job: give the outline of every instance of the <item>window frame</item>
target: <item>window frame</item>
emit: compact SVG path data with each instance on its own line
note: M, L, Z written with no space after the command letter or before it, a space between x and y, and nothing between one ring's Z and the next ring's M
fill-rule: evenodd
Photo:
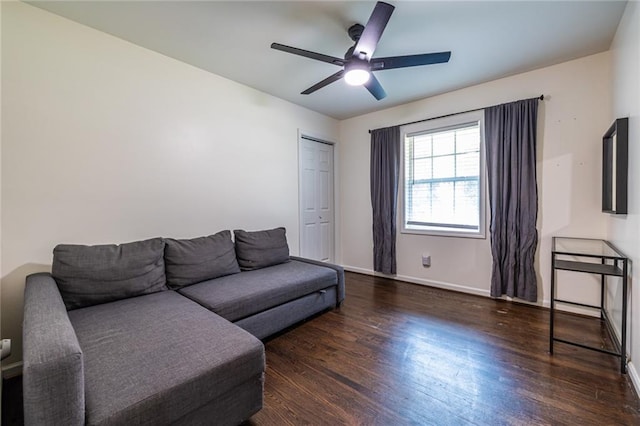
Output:
M401 126L401 149L400 180L402 187L399 193L399 204L402 210L400 217L400 233L405 234L410 234L481 239L486 238L486 225L488 204L487 195L487 180L484 126L484 110L478 110ZM478 230L469 230L459 227L429 226L408 226L407 219L406 190L407 186L406 177L406 138L426 133L431 133L435 131L451 129L462 127L467 124L477 122L479 125L480 142L479 147L479 222Z

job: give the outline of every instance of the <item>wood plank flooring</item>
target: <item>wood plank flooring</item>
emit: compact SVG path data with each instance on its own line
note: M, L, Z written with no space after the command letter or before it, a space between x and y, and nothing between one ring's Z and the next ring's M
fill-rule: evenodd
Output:
M267 364L264 407L246 425L322 424L385 425L419 424L425 425L640 425L640 403L628 377L619 373L618 358L557 343L553 357L548 353L549 311L538 307L495 300L351 273L347 273L347 297L341 308L324 314L266 342ZM599 321L571 315L559 315L557 332L564 336L591 344L609 344Z
M628 377L619 373L618 358L557 343L553 357L548 352L548 310L521 304L500 301L347 272L347 297L341 308L320 315L266 342L267 367L264 408L247 422L245 426L278 425L640 425L640 403ZM558 333L591 344L609 344L599 321L570 315L558 317ZM3 425L21 424L21 413L16 413L16 400L3 407ZM20 384L5 382L3 397L14 395Z

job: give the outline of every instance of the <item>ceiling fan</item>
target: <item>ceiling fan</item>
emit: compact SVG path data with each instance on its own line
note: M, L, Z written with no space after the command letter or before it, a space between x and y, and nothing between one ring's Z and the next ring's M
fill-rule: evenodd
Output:
M348 29L348 34L355 44L347 50L343 59L276 43L271 43L271 48L317 60L342 67L341 70L303 91L301 94L308 95L344 77L345 81L351 85L363 85L378 101L386 97L386 93L372 71L418 66L449 62L451 51L433 53L377 58L372 58L374 52L395 7L383 2L377 2L366 26L355 24Z

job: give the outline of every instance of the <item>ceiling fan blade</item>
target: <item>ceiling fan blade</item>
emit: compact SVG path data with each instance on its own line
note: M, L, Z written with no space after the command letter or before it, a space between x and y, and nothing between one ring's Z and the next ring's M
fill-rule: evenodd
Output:
M371 73L369 80L364 85L371 94L378 100L380 100L386 97L386 93L380 83L375 76Z
M424 54L390 57L372 59L370 63L372 70L380 70L427 65L433 64L444 63L448 62L452 53L449 51L447 52L443 52Z
M393 5L378 1L355 47L353 56L362 59L370 60L375 50L385 28L395 8ZM364 55L364 57L360 57L360 53Z
M344 66L345 60L335 57L318 53L305 50L276 43L272 43L271 48L285 52L294 54L316 60L340 66Z
M316 84L310 87L301 93L302 94L307 95L312 93L338 80L342 78L345 72L344 70L341 70L336 73L330 76Z

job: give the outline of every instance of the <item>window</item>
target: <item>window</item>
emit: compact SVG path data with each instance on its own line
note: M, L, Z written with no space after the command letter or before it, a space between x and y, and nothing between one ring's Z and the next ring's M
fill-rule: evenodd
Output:
M485 204L484 200L485 182L483 131L483 111L470 112L405 126L402 130L404 138L404 160L403 223L402 232L467 237L484 238L485 230Z

